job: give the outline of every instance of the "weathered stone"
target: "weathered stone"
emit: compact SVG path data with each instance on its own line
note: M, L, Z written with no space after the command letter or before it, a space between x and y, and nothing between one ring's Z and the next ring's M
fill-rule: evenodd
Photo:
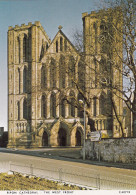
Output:
M100 71L98 75L104 73L101 69L104 65L102 58L106 53L102 56L101 51L102 44L96 40L96 31L98 38L101 34L100 31L100 27L102 20L99 16L100 12L98 13L95 12L90 14L83 14L83 21L84 43L86 43L84 46L85 59L81 59L83 58L62 31L62 27L59 25L59 30L51 43L51 41L38 20L33 24L28 22L28 25L22 24L21 26L9 27L8 34L8 112L8 128L9 138L8 147L25 148L52 146L82 146L83 144L84 131L83 122L83 115L80 110L71 105L68 105L67 102L62 101L62 97L66 95L79 100L80 94L76 87L73 83L72 79L76 80L85 94L89 94L88 100L91 102L91 107L86 109L89 114L86 134L91 130L103 130L104 137L119 136L119 124L112 113L114 113L109 96L112 95L117 109L117 114L122 118L122 114L123 110L122 105L122 99L110 92L106 87L102 87L96 74L90 71L94 69L96 73L97 65L96 61L102 60ZM114 81L122 88L122 79L121 70L114 74L115 70L114 67L106 67L106 69L110 68L110 70L113 74L112 76ZM116 14L111 16L112 21L116 23ZM120 40L119 34L115 34L114 40ZM107 12L105 11L103 16L106 22L107 20ZM118 61L117 55L115 60L113 56L112 61ZM110 144L108 142L104 149L108 148ZM96 58L98 59L93 58L95 50ZM88 43L92 44L88 48ZM120 51L122 56L122 50L120 47ZM120 63L120 69L122 68L122 64ZM88 157L93 156L88 153ZM110 46L111 53L113 53L112 49ZM119 25L122 27L120 21Z

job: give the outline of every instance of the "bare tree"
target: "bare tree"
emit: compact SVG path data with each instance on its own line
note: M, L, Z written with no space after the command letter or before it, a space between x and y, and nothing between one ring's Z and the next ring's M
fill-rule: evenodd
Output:
M115 82L112 82L111 88L114 94L123 100L132 113L133 115L133 136L136 137L136 1L134 0L118 0L114 1L110 0L111 1L104 1L104 7L106 7L106 9L110 9L110 13L115 11L116 10L114 9L119 10L118 13L116 22L112 23L109 24L112 25L113 32L107 31L107 37L103 37L103 41L105 45L107 43L107 39L111 39L114 44L113 43L114 51L114 55L120 60L115 60L111 61L110 59L110 62L114 68L115 72L116 70L120 71L123 77L123 88L121 89L119 85ZM119 34L119 36L123 38L121 39L116 39L115 33ZM123 47L123 52L120 52L119 48ZM120 21L121 19L122 21L122 27L119 25ZM122 63L123 67L119 65ZM114 100L113 103L114 105Z
M116 103L116 97L122 99L133 114L133 136L136 137L136 63L136 4L136 0L120 0L114 1L104 1L104 8L98 12L98 17L101 22L101 32L97 35L97 39L101 46L101 58L99 59L96 54L94 44L88 45L92 50L90 54L98 64L99 70L91 67L92 72L97 75L97 81L90 78L87 72L84 72L86 78L88 78L95 85L99 83L102 89L107 88L111 91L110 100L116 118L118 122L123 136L124 130L123 132L124 127L122 122L122 118L118 114L118 109ZM76 30L74 36L74 40L75 46L80 53L80 58L82 62L82 67L88 66L88 63L86 59L86 53L84 50L84 42L82 33ZM89 93L88 89L81 89L79 82L80 81L74 80L74 84L82 96L88 108L90 107ZM117 73L120 78L123 78L123 85L122 81L118 82L112 75ZM108 19L104 20L105 18L105 14Z

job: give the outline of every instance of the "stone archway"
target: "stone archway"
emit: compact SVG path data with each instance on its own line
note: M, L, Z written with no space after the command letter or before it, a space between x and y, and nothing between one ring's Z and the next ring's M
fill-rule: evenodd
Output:
M39 141L39 146L41 147L45 147L50 146L50 133L47 128L47 126L46 128L43 124L43 127L40 128L38 133Z
M67 146L67 134L65 129L64 128L60 128L58 132L58 145L61 146Z
M46 131L43 132L42 140L42 144L43 148L44 146L48 146L49 145L48 140L48 135Z
M50 146L69 146L70 144L70 133L69 126L64 121L58 120L51 129L50 144Z
M78 131L78 127L75 135L76 142L75 145L77 146L81 146L81 134L79 130Z
M71 146L75 147L76 146L82 146L83 144L83 126L79 123L78 123L72 128L71 133Z

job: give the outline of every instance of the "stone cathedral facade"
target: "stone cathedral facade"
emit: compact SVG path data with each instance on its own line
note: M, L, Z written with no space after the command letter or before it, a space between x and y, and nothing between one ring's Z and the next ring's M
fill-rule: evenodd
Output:
M95 39L100 30L100 22L95 13L88 14L86 13L82 14L83 19L84 41L84 51L87 57L84 57L85 64L80 54L62 31L61 25L56 35L52 41L51 41L40 23L41 22L28 23L28 25L22 24L21 26L9 27L8 34L8 128L9 138L8 147L42 147L49 146L53 147L62 146L79 146L83 145L83 137L84 133L83 120L83 112L68 102L61 101L61 97L65 94L69 97L72 97L71 102L75 99L78 101L82 97L74 83L72 78L80 83L80 87L87 93L91 103L90 114L95 124L95 129L104 131L108 137L113 136L118 136L119 130L119 126L115 118L109 97L112 95L106 88L102 88L96 80L96 76L91 69L95 69L96 62L88 45L92 41L94 47L97 52L97 58L101 58L100 51L100 45ZM118 114L122 116L122 104L121 100L117 99L116 102L118 105ZM122 86L122 81L119 72L112 76ZM87 128L86 133L87 134L89 130L89 126L86 124Z

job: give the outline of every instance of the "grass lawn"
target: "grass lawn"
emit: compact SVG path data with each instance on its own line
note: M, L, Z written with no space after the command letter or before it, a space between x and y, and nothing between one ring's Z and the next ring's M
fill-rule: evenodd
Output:
M0 176L0 190L80 190L81 188L77 186L64 184L53 181L48 180L37 177L22 176L21 174L8 175L7 173L1 173Z

